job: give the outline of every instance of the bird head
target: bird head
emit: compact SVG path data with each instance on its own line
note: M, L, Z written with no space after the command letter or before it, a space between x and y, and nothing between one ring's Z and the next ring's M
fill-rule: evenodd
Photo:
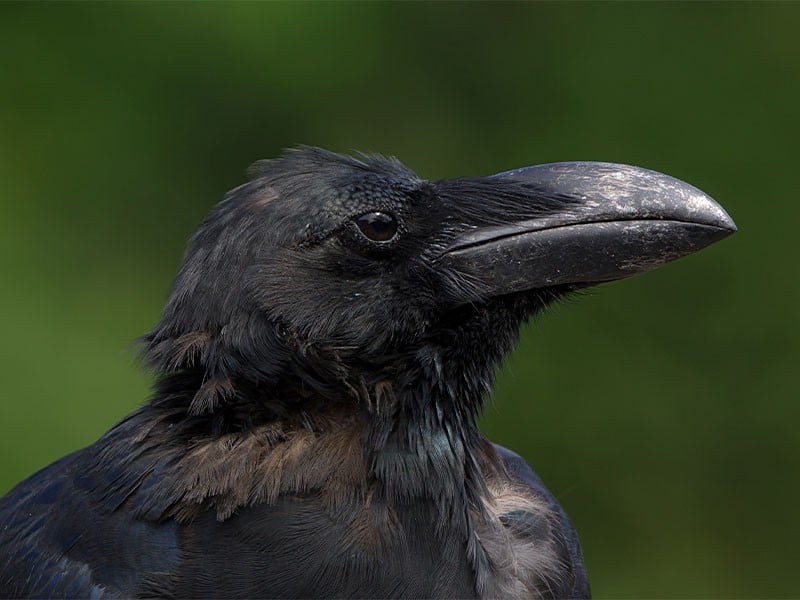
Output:
M278 403L274 390L294 382L310 397L375 395L381 386L408 387L398 379L401 369L450 389L453 395L482 397L488 389L496 363L512 348L519 326L533 313L572 290L641 273L704 247L736 231L732 220L718 204L698 189L668 176L640 168L604 163L561 163L524 168L487 177L434 181L422 180L396 160L373 156L349 157L306 146L255 166L251 181L235 189L211 212L191 240L160 323L145 339L147 358L162 376L179 376L195 385L188 411L207 414L255 393Z

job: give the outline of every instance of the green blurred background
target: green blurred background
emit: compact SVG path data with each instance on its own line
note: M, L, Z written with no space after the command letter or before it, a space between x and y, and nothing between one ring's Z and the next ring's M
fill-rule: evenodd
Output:
M0 8L0 259L2 270L0 493L45 464L92 441L148 397L148 382L135 363L129 343L155 323L187 238L211 206L243 179L247 164L298 143L394 154L425 178L486 174L529 164L575 159L626 162L662 171L691 182L717 198L736 220L741 232L710 249L642 277L606 286L556 308L526 329L520 346L504 369L484 423L490 436L526 456L562 501L579 529L596 597L798 597L798 420L800 337L797 230L800 82L800 4L451 4L3 4Z

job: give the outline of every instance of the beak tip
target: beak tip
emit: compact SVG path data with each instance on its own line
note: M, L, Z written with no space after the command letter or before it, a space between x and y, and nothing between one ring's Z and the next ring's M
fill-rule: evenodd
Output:
M727 230L731 234L738 232L738 227L730 216L726 213L724 213L726 218L721 225L721 228Z
M699 190L696 190L698 194L686 204L692 219L699 224L710 226L716 228L725 232L725 237L738 231L736 224L723 207L712 198Z
M728 231L728 235L738 232L738 228L732 219L729 218L726 224L722 227Z

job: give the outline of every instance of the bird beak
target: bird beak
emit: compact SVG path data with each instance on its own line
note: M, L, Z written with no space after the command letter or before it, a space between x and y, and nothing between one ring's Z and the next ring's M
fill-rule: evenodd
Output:
M620 279L650 270L697 251L737 231L734 222L720 205L703 192L684 182L660 173L626 165L590 162L567 162L528 167L494 175L490 178L500 184L512 181L531 189L531 194L565 199L564 208L556 214L510 222L471 229L454 240L441 257L442 265L455 270L477 283L492 296L567 284L583 286Z

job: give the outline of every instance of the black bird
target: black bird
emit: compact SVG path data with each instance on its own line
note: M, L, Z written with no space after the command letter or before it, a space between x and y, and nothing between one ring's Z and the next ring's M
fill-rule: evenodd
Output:
M302 148L256 165L252 180L228 193L192 238L160 323L143 340L144 355L158 376L154 398L90 446L61 459L21 483L0 501L0 597L562 598L590 596L578 540L566 514L521 457L484 439L475 423L491 387L496 366L513 347L522 322L573 290L639 273L702 248L736 231L724 209L699 190L665 175L634 167L601 163L564 163L524 168L488 177L430 182L421 179L397 161L374 156L348 157L313 148Z

